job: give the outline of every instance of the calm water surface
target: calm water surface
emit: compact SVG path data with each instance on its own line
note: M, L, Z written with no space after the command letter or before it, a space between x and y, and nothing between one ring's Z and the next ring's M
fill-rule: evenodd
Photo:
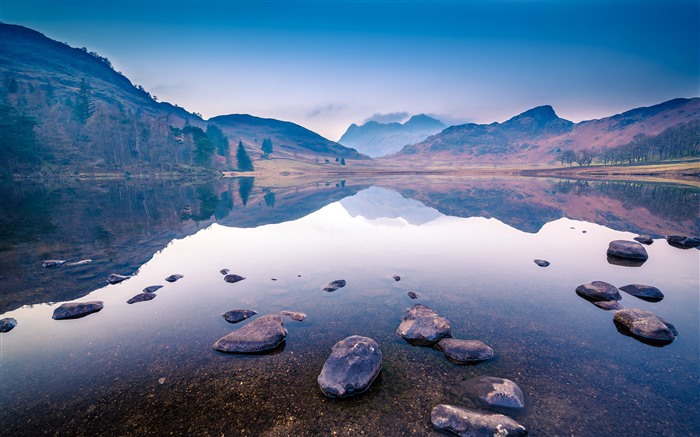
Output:
M19 323L12 332L0 334L0 418L4 435L441 435L430 426L430 410L440 402L475 407L463 384L471 377L486 375L512 379L526 392L531 407L518 419L534 435L598 436L609 435L698 435L700 428L700 359L699 316L700 250L669 247L662 235L698 235L698 189L679 186L544 180L461 180L434 178L314 182L284 187L259 187L253 179L226 180L208 184L109 182L42 187L13 185L2 187L2 317L15 317ZM654 347L618 333L612 315L575 295L576 286L599 279L620 286L635 283L657 286L666 296L654 304L622 293L624 307L648 309L673 323L681 334L670 346ZM384 354L383 371L368 392L349 399L324 398L315 380L334 343L354 333L377 340ZM494 348L494 359L474 365L458 366L433 349L407 345L395 332L406 309L419 302L450 320L454 337L481 340ZM220 337L245 324L229 325L220 314L235 308L249 308L263 314L289 310L307 313L306 321L284 320L289 332L284 347L269 355L222 355L210 347ZM604 253L610 240L632 238L642 232L656 237L641 268L609 264ZM103 300L104 310L81 319L54 321L50 315L61 302ZM41 268L41 259L94 259L81 267ZM149 285L164 285L153 301L127 305L126 301ZM225 267L247 279L235 284L225 283L219 271ZM118 285L106 285L104 279L110 272L135 275ZM321 289L327 282L345 278L348 286L330 294ZM173 284L163 279L174 272L185 277ZM533 264L535 257L552 262L546 269ZM421 297L412 301L406 291L416 291Z

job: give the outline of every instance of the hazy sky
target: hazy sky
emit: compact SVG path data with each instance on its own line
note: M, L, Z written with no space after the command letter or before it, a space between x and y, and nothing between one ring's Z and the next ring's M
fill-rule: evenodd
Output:
M561 117L576 121L612 115L634 107L651 105L676 97L691 97L700 95L700 1L688 1L396 1L221 1L209 2L171 1L58 1L0 0L0 21L33 28L54 39L94 51L106 57L132 81L164 100L209 117L236 112L293 121L336 141L351 122L360 123L378 113L378 119L392 119L382 114L425 113L444 115L448 120L484 122L501 121L537 105L551 104Z

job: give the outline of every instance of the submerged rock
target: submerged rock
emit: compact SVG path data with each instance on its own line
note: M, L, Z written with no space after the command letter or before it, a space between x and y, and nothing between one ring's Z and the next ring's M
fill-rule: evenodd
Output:
M307 317L305 313L289 311L284 310L286 311L281 311L280 314L286 316L290 317L292 320L297 321L302 321Z
M102 301L88 301L86 302L75 302L65 303L61 305L54 310L52 318L56 320L78 318L86 316L92 313L100 311L104 306Z
M647 235L639 235L639 236L632 238L636 241L642 244L649 245L653 244L653 240L651 236Z
M131 304L141 302L148 301L153 299L157 296L155 293L151 292L143 292L141 293L136 295L131 298L127 301L127 304Z
M416 299L420 297L420 296L417 292L411 291L410 291L406 294L412 299Z
M450 360L459 364L463 364L474 363L486 360L493 356L493 349L479 340L464 340L452 338L443 338L433 347L437 350L441 351Z
M174 274L169 276L164 280L171 283L183 278L184 276L180 274Z
M149 286L143 289L143 292L146 293L153 293L163 287L162 285L152 285L154 286Z
M69 262L64 265L69 267L72 266L78 266L87 264L92 262L92 260L90 259L85 259L74 262Z
M599 308L606 310L619 310L624 308L622 304L618 303L620 302L615 300L612 300L608 301L594 301L590 302L592 303Z
M619 288L629 294L643 300L651 302L656 302L661 301L664 297L663 293L659 289L655 287L646 285L638 284L630 284Z
M121 282L130 278L132 276L125 276L113 273L107 277L107 282L110 284L116 284Z
M401 279L399 275L395 275L394 274L393 279L398 282Z
M335 291L346 286L346 281L342 279L338 280L335 280L330 282L325 286L323 288L324 291L331 292Z
M228 283L235 283L246 279L246 278L236 274L226 274L228 275L224 276L224 281Z
M631 308L633 309L625 309L615 312L614 317L614 321L617 326L625 328L634 337L655 342L664 343L670 343L678 336L678 332L674 326L661 318L650 312L645 310Z
M408 342L413 345L422 346L432 346L443 338L447 338L452 337L450 322L446 319L440 316L430 308L421 304L416 304L408 310L396 332Z
M221 269L220 272L222 275L227 275L230 271L231 270L224 268L226 269Z
M431 422L436 428L454 433L462 437L527 436L527 429L514 420L502 414L490 413L483 412L464 407L460 407L443 404L439 404L432 409L431 414Z
M691 237L685 236L668 236L666 239L669 245L677 248L686 249L700 247L700 238Z
M465 382L465 386L469 391L473 395L486 407L503 407L513 409L521 409L525 407L525 402L523 393L519 386L514 382L508 379L486 376L480 376L471 379Z
M355 395L366 391L379 374L382 367L382 353L377 343L371 338L353 335L335 344L317 379L318 384L325 395L329 397L340 398Z
M546 267L550 265L550 262L540 259L535 259L534 262L537 265L541 267Z
M51 267L57 267L67 262L64 260L45 260L43 261L42 262L42 267L50 268Z
M232 323L237 323L248 318L258 313L254 310L242 309L235 309L222 314L222 316L227 322Z
M643 246L639 243L634 241L614 240L609 243L607 254L609 257L613 257L637 260L648 260L648 255Z
M228 353L259 353L269 351L274 349L284 342L287 334L287 331L283 324L281 315L277 314L272 314L259 317L242 327L219 339L212 347L216 350Z
M579 285L575 290L577 294L592 302L599 301L618 301L622 298L617 288L611 284L601 281L594 281L591 283Z
M0 319L0 333L5 333L10 331L17 326L17 320L13 318L2 318L4 319Z

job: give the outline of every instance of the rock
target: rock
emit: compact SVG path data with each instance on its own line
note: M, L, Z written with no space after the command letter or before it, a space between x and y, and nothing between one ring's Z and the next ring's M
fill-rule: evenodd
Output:
M175 274L171 275L166 278L165 277L165 281L170 282L174 282L184 277L183 275L179 274Z
M493 349L479 340L464 340L452 338L442 338L433 348L442 352L450 360L459 364L465 364L478 362L486 360L493 356Z
M401 278L399 277L401 276L395 275L394 274L393 279L398 282Z
M240 328L221 338L213 345L214 349L222 352L231 353L259 353L269 351L274 349L284 342L287 334L287 331L283 324L281 315L276 314L262 316Z
M424 346L432 346L443 338L448 338L452 336L450 322L446 319L440 316L431 309L421 304L417 304L408 310L396 332L408 342L413 345Z
M689 237L685 236L668 236L666 239L669 245L677 248L686 249L700 247L700 238Z
M592 303L599 308L606 310L619 310L625 308L619 303L620 302L615 300L611 300L609 301L594 301L590 302Z
M614 257L637 260L648 260L648 254L642 245L638 242L621 240L614 240L609 243L607 254L610 257Z
M246 278L239 275L233 274L226 274L228 275L224 276L224 281L228 283L235 283L246 279Z
M4 319L0 319L0 333L4 333L8 332L17 326L17 320L13 318L2 318Z
M479 376L466 381L464 385L472 395L476 396L479 401L486 407L503 407L511 409L523 409L525 406L524 396L522 391L516 383L510 380L502 378L486 376Z
M50 268L51 267L57 267L67 262L64 260L45 260L43 261L42 262L42 267Z
M618 289L614 286L608 283L601 281L594 281L591 283L579 285L576 289L576 293L590 301L594 302L597 301L617 301L622 299Z
M75 302L65 303L61 305L54 310L52 318L56 320L78 318L86 316L92 313L100 311L104 306L102 301L89 301L87 302Z
M649 245L653 244L653 240L651 236L647 235L639 235L639 236L632 238L636 241L642 244Z
M143 292L139 294L138 294L131 298L127 301L127 304L131 304L141 302L148 301L153 299L157 296L155 293L151 292Z
M431 421L432 425L439 429L449 431L462 437L527 436L527 429L514 420L502 414L488 413L475 410L469 408L440 404L433 408L431 412Z
M546 267L550 265L550 262L540 259L535 259L534 262L537 265L541 267Z
M410 291L406 294L412 299L416 299L420 297L420 296L417 292L411 291Z
M323 288L324 291L331 292L335 291L346 286L346 281L342 279L338 280L335 280L330 282L325 286Z
M281 311L280 314L286 316L290 317L292 320L297 321L302 321L307 317L305 313L289 311L284 310L286 311Z
M639 259L619 258L621 257L608 256L607 259L608 263L612 265L616 265L626 267L639 267L643 265L647 260Z
M237 323L248 318L258 313L254 310L242 309L235 309L222 314L222 316L227 322L232 323Z
M74 262L69 262L64 265L67 266L78 266L87 264L92 262L92 260L90 259L84 259Z
M143 292L146 293L153 293L163 287L162 285L152 285L154 286L149 286L143 289Z
M222 275L226 275L231 271L228 269L221 269L220 272Z
M634 337L654 342L665 343L670 343L678 336L678 332L674 326L650 312L645 310L631 308L633 309L623 309L615 312L614 317L614 321L616 325L623 327Z
M318 377L317 381L323 392L327 397L340 398L355 395L366 391L379 374L382 367L382 353L377 343L371 338L354 335L342 340L335 344Z
M110 284L117 284L121 282L130 278L132 276L125 276L112 273L114 274L110 274L107 278L107 282Z
M619 288L623 291L631 295L643 300L650 302L656 302L661 301L664 297L663 293L657 288L652 286L637 284L630 284Z

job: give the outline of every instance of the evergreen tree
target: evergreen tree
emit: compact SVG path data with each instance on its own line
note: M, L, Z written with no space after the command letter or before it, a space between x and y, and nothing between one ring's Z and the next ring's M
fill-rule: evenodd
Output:
M273 145L271 139L269 138L264 138L262 144L262 150L264 154L265 157L272 153L273 149Z
M229 143L227 138L221 129L215 125L211 124L207 126L206 134L216 151L220 155L228 158L229 150Z
M239 171L253 171L254 169L253 164L244 147L242 141L239 141L239 143L236 155L238 166Z
M2 104L0 107L0 164L4 167L9 167L12 162L30 163L35 164L40 161L39 150L34 131L36 124L36 120L32 117L20 114L16 109L9 105Z
M346 163L344 159L345 158L341 158L340 164L344 166L346 165Z
M252 189L254 185L254 177L243 177L238 180L239 186L239 194L244 207L246 206Z
M79 90L74 109L76 118L81 124L85 124L89 118L94 114L94 104L90 87L84 77L81 81Z

